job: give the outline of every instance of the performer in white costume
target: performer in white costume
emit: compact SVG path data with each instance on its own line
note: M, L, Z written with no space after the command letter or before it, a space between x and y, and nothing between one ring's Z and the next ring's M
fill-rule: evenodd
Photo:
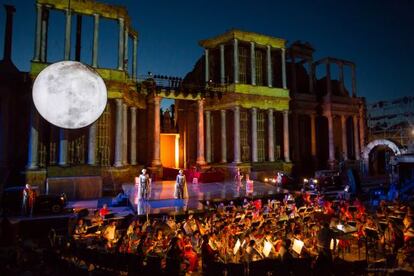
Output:
M139 177L139 182L138 199L149 199L151 190L151 181L148 174L145 172L147 172L146 169L142 169L142 172L140 176Z
M179 170L179 174L177 176L175 186L174 197L178 199L188 198L188 192L186 180L184 173L183 175L183 170Z

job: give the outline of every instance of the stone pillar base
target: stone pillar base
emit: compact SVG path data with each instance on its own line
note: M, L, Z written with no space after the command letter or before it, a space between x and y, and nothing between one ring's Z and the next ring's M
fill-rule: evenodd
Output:
M153 166L151 163L151 166L147 168L151 173L150 177L152 178L152 182L162 180L163 174L163 166L162 168L161 164L158 166Z
M337 160L328 160L328 165L331 170L333 170L337 169L338 165L338 164Z

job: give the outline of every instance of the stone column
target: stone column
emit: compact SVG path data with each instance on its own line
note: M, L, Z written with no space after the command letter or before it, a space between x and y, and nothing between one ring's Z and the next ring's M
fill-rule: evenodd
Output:
M285 53L286 49L284 48L282 48L281 51L282 68L282 78L283 88L286 89L287 89L286 72L286 58Z
M355 154L355 159L358 160L360 159L359 139L358 126L358 118L355 114L353 117L354 135Z
M65 35L65 40L64 55L64 59L66 60L70 60L71 41L71 20L72 16L71 11L70 9L66 9L66 16Z
M154 107L154 121L153 142L153 152L151 164L151 167L157 167L161 166L160 151L160 104L162 97L158 96L155 96L150 100L153 101Z
M124 68L124 18L120 18L118 19L119 27L119 36L118 53L118 70L123 70Z
M283 113L283 134L284 140L284 156L285 162L291 162L290 160L289 137L289 112L288 110L284 110Z
M329 157L329 161L332 165L334 163L335 159L335 152L334 143L333 124L333 117L331 113L328 113L327 117L328 121L328 141Z
M128 59L129 53L128 49L129 35L129 30L128 26L125 26L124 37L124 58L123 63L125 72L126 71L128 71L128 63L129 57Z
M198 105L198 114L197 135L197 157L196 161L197 165L203 166L206 164L204 152L204 138L205 140L204 133L204 99L202 99L197 101Z
M123 152L122 157L122 161L123 165L127 165L128 163L128 127L127 123L128 119L128 108L127 104L123 103L122 108L122 148Z
M39 131L39 116L33 105L30 116L30 124L29 141L28 156L27 169L37 169L38 167L38 153Z
M211 144L211 112L209 111L205 111L206 127L206 136L205 134L206 140L206 161L207 163L211 163L211 149L212 151Z
M312 113L310 116L311 120L311 155L315 158L317 157L317 153L316 136L316 118L315 114Z
M272 76L272 70L271 53L271 46L269 45L267 45L267 77L267 81L268 87L272 87L272 81L273 83Z
M123 165L122 162L123 158L122 157L123 153L122 144L122 120L123 114L122 99L115 99L116 107L115 138L115 161L114 166L116 167L120 167Z
M208 83L210 78L209 73L209 50L207 49L203 50L205 51L205 83Z
M68 142L68 133L66 129L60 128L59 131L59 160L58 164L61 166L66 166L68 165L67 160Z
M42 15L42 29L41 36L42 36L41 40L41 44L40 59L42 62L46 62L47 58L47 46L48 26L49 9L44 9Z
M226 83L225 74L225 49L223 44L221 44L220 47L220 80L221 84L225 84Z
M239 40L235 39L233 41L234 48L233 46L233 54L234 78L234 83L239 83L239 67L238 50L238 41Z
M36 61L40 61L40 54L41 40L41 36L42 18L42 13L43 7L41 4L37 3L36 5L37 9L36 29L35 46L35 52L33 60Z
M363 107L361 106L360 105L359 112L359 125L360 143L360 150L361 152L364 150L365 144L365 122L364 117L365 119Z
M352 96L355 97L356 97L356 78L355 65L353 65L351 66L352 70Z
M270 163L275 161L274 154L274 132L273 119L274 121L273 114L273 109L268 109L268 154Z
M252 108L251 111L252 133L252 162L258 162L257 139L257 110L256 108Z
M221 120L221 161L219 162L223 163L227 163L227 149L226 145L227 141L226 134L226 110L220 110Z
M296 64L295 57L292 53L291 56L291 61L290 65L291 69L291 79L290 86L291 92L296 93L297 91L296 73Z
M327 61L326 66L326 83L327 95L329 98L332 94L331 85L331 76L330 65L329 61Z
M313 82L314 70L313 63L312 59L310 59L308 60L309 72L309 91L312 95L314 91Z
M96 126L97 122L94 122L93 124L89 126L88 148L88 165L96 165L96 154L95 156L96 148Z
M255 51L255 42L250 42L250 59L251 83L252 85L256 85L256 68Z
M340 88L341 94L345 94L345 90L344 77L344 71L343 64L341 61L339 64L339 78Z
M136 145L137 147L136 140L136 132L137 134L136 127L136 114L137 108L135 107L130 107L131 120L130 131L130 161L131 165L136 165L137 163L137 152Z
M235 106L234 109L234 160L233 162L237 164L237 163L241 163L240 144L240 108L239 106Z
M137 80L137 52L138 42L138 38L136 35L133 40L133 53L132 70L133 80Z
M94 25L93 42L92 61L92 67L97 68L98 66L98 59L99 41L99 29L100 15L98 14L94 14Z
M342 148L344 160L347 160L348 158L347 140L347 132L346 121L346 117L343 115L341 115L341 122L342 140Z

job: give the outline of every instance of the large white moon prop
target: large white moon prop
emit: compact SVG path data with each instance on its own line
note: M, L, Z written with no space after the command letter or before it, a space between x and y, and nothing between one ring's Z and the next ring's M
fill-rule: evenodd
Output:
M32 93L34 103L36 108L42 117L52 124L62 128L75 129L81 128L89 125L96 121L101 115L106 107L107 99L107 90L104 82L97 72L91 68L79 62L73 61L62 61L50 65L40 72L34 83Z

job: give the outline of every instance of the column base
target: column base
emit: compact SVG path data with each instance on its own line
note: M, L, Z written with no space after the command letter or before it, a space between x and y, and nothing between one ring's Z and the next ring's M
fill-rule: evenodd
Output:
M36 170L40 167L37 165L31 164L26 166L26 170Z
M152 160L150 164L150 166L155 168L158 167L162 167L162 164L160 160Z
M116 162L114 165L114 167L122 167L123 166L122 162L118 161L120 162Z
M132 166L139 164L135 161L134 161L130 163L132 164L130 165L134 165Z
M196 160L196 165L201 166L206 166L207 164L207 162L203 159L198 159L200 160Z
M338 164L337 160L328 160L328 165L331 170L335 170L337 168Z

